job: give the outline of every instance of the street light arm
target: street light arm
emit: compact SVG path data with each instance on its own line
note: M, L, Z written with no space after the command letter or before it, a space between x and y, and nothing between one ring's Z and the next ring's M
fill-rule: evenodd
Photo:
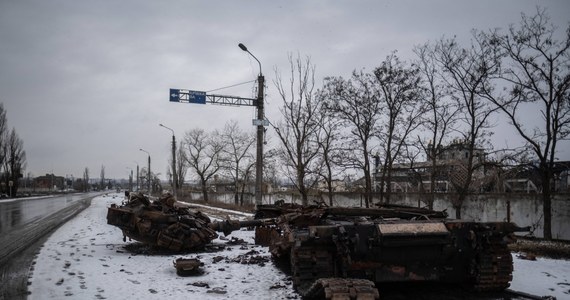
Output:
M260 61L250 52L244 44L240 43L237 45L244 51L248 53L258 62L260 71L259 74L261 77L262 75L262 70Z
M159 126L163 127L171 131L173 136L175 135L174 130L162 124L159 124Z

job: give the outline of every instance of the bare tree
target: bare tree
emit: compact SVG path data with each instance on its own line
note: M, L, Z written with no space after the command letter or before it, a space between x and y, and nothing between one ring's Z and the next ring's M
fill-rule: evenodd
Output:
M3 169L2 179L4 182L5 186L9 188L8 191L10 197L14 197L17 192L19 184L19 177L22 179L26 161L26 155L23 146L23 142L17 134L15 128L8 132L8 127L7 114L2 102L0 104L0 165Z
M279 166L280 166L278 151L274 148L264 152L264 160L263 158L264 166L264 182L268 182L275 186L279 186L282 182L281 181L281 174Z
M395 161L400 157L402 150L406 146L410 133L418 127L420 123L418 122L424 111L420 101L422 94L420 83L419 69L414 66L408 66L399 60L395 53L391 53L374 71L376 88L384 108L382 111L381 125L376 133L379 138L381 147L383 154L383 162L380 181L382 189L380 191L381 198L385 203L389 203L391 194L392 170Z
M402 160L405 161L405 164L408 169L407 176L412 184L417 185L419 194L424 195L425 191L422 180L423 180L421 171L422 167L418 163L420 157L422 149L421 144L417 143L409 143L402 146ZM421 203L422 197L418 197L418 201L417 206L421 208Z
M281 143L277 150L279 155L283 162L285 174L295 185L301 196L303 205L308 205L308 190L316 184L318 178L316 174L319 150L317 139L320 127L319 103L315 98L314 88L315 82L314 78L315 66L311 64L309 56L303 61L298 55L295 59L289 54L290 69L290 76L288 84L284 83L280 73L276 70L276 77L275 84L284 105L280 109L283 119L276 124L272 124Z
M8 138L8 125L7 120L6 111L4 108L3 103L0 103L0 149L2 149L5 147L7 136ZM5 151L0 151L0 165L4 165L5 155Z
M544 9L537 8L537 13L533 16L522 15L522 19L518 27L512 25L506 34L495 31L486 34L487 40L498 48L504 56L502 73L497 77L500 84L508 86L507 93L496 93L490 88L485 90L488 98L507 118L516 131L524 140L538 160L538 171L541 177L544 223L544 236L547 240L552 238L551 225L552 218L551 205L553 171L555 163L559 142L568 140L570 133L570 26L567 27L561 41L555 39L556 31ZM530 111L539 112L533 114L533 119L538 125L529 124L528 115Z
M324 104L329 111L338 119L348 132L343 138L343 142L339 150L341 159L338 163L344 168L352 168L362 171L364 178L364 194L366 207L370 207L372 187L370 155L374 152L373 142L374 134L377 129L381 105L380 99L375 89L374 77L361 71L360 72L354 71L351 79L347 80L341 77L329 77L325 78L325 84L323 90Z
M18 189L19 179L23 177L23 173L25 168L26 160L26 153L23 147L23 141L19 137L16 132L14 127L6 139L6 143L4 148L5 152L4 168L7 173L6 182L7 186L10 186L10 197L15 197Z
M422 83L424 87L425 94L424 98L425 112L422 116L420 122L426 133L423 137L418 136L419 144L427 155L427 159L430 163L429 174L430 191L427 199L428 209L433 209L434 198L436 187L436 179L440 171L437 162L440 155L445 146L452 140L450 133L453 129L457 120L458 110L458 106L450 98L442 78L442 70L436 60L435 47L427 43L420 46L415 47L414 51L418 58L418 66L423 79ZM424 183L420 183L422 188Z
M168 161L169 166L166 166L166 175L168 179L168 181L171 187L173 188L175 183L173 174L172 169L172 158L169 158ZM178 182L177 179L176 182Z
M219 133L220 137L226 145L221 153L221 161L222 169L230 175L234 183L234 203L237 204L243 205L243 195L252 169L255 164L255 157L252 152L254 143L256 142L256 136L242 131L236 121L233 120L225 124L223 131Z
M144 168L141 168L139 177L141 181L140 185L144 187L147 186L156 194L160 194L163 190L161 182L159 176L160 178L161 173L152 172L152 170L149 174L149 169L146 167L142 167Z
M149 170L148 167L142 167L140 170L139 174L140 184L141 187L146 187L148 190L149 186L152 191L152 174L149 174ZM150 195L150 191L146 191L149 193ZM150 180L150 185L149 183Z
M333 206L333 195L334 191L333 182L337 173L336 170L338 160L339 146L340 146L338 142L340 132L340 121L327 111L324 105L320 105L320 110L321 118L319 134L317 138L319 147L321 149L319 153L319 164L320 168L318 171L318 175L324 180L328 194L328 201L330 206Z
M177 154L176 165L176 170L177 178L176 178L178 182L176 186L181 187L183 186L188 169L188 165L187 161L185 157L185 151L183 147L181 142L178 148L177 146L177 151L176 156Z
M168 160L168 165L166 169L166 173L167 177L172 188L176 185L177 191L180 190L184 182L187 172L188 168L186 159L184 157L184 149L182 149L182 141L176 148L176 165L173 167L176 168L176 178L174 178L172 170L172 155ZM177 197L182 197L182 193L181 190Z
M163 190L160 178L158 177L162 174L158 173L152 173L150 177L151 179L152 192L153 191L159 195L161 194Z
M187 132L184 137L185 157L189 167L194 170L200 181L201 188L203 195L204 201L208 202L208 189L207 184L210 179L219 171L220 167L219 161L222 148L222 143L216 139L215 135L211 135L207 133L202 129L194 129Z
M84 183L83 190L84 192L88 192L89 190L89 170L87 167L84 169L83 178Z
M101 166L100 177L100 188L101 190L105 190L106 186L105 177L105 166L103 165Z
M498 55L481 35L474 33L470 48L463 48L459 46L455 38L449 39L442 38L436 45L436 59L441 65L445 73L444 77L451 94L459 109L458 121L460 133L462 137L458 144L464 148L465 157L456 160L450 172L451 182L457 194L453 202L456 213L456 218L461 218L461 209L465 200L472 191L473 174L483 166L482 162L484 158L479 156L479 150L483 148L486 138L492 133L488 130L493 126L490 121L490 117L497 109L490 106L488 102L482 96L486 88L491 88L489 81L498 72L499 66Z

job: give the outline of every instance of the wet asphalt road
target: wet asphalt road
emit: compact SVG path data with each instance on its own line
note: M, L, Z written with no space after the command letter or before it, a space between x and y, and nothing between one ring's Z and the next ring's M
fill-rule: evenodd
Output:
M54 197L8 200L0 202L0 299L26 299L27 293L27 280L34 256L52 231L90 205L91 199L102 193L91 193L87 194L70 194Z

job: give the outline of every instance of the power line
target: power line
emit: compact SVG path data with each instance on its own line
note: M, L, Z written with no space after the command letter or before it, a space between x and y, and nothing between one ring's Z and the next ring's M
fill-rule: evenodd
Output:
M257 80L253 80L245 82L232 85L219 88L208 91L205 92L207 93L220 90L233 87L237 86L251 83L256 81Z

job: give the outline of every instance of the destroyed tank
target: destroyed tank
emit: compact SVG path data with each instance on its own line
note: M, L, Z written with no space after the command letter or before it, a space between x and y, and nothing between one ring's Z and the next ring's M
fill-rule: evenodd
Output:
M264 224L264 220L242 221L228 220L212 222L209 217L199 211L190 209L185 205L175 201L174 197L168 193L164 194L156 201L151 202L148 197L140 193L130 193L126 202L121 205L112 204L107 210L107 223L121 229L123 233L123 241L127 238L141 242L148 245L173 251L198 251L218 237L217 232L222 232L226 235L243 227L249 227Z
M256 242L269 246L270 251L274 257L284 259L290 263L294 287L305 298L378 299L379 293L375 286L393 282L431 281L445 283L460 283L474 291L499 291L507 288L512 277L513 263L507 244L514 240L513 232L529 230L508 222L478 222L447 219L447 212L397 206L374 208L347 208L318 206L304 207L266 205L258 207L257 216L280 213L276 221L277 226L263 226L256 229Z

